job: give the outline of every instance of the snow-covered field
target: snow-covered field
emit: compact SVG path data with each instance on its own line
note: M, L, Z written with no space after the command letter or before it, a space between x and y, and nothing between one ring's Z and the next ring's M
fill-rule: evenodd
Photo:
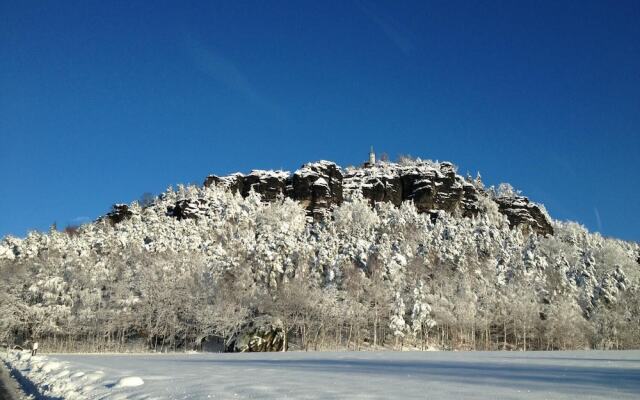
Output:
M640 399L640 351L600 352L425 352L291 353L130 355L76 355L62 354L32 357L27 352L1 356L49 398L130 399L338 399L387 399L392 398L449 399Z

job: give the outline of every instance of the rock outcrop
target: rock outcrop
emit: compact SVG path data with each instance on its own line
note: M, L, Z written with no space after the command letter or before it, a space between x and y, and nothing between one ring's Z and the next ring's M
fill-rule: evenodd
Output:
M221 185L231 191L235 193L243 193L244 175L240 173L236 173L228 176L223 177L219 177L215 175L210 175L205 179L204 184L205 187L208 187L212 185Z
M334 163L326 161L306 164L294 173L291 183L291 190L290 194L293 199L299 201L312 217L316 219L320 218L331 208L342 203L343 199L343 175L341 169Z
M271 171L255 170L242 179L242 187L240 192L244 198L248 196L251 190L259 193L264 201L272 201L281 196L285 196L289 194L290 178L289 172L281 171ZM239 179L238 175L235 179Z
M459 210L463 216L472 216L478 214L478 191L472 184L456 173L454 166L450 163L435 163L421 162L405 166L391 163L382 163L366 168L354 168L347 171L344 179L346 192L361 190L364 197L373 202L390 202L397 206L406 201L412 201L420 212L433 212L437 210L452 212Z
M279 196L289 196L291 189L291 180L290 173L285 171L276 171L254 170L249 174L245 175L238 173L229 176L221 177L210 175L205 179L204 186L221 185L235 193L240 193L243 197L247 197L252 190L260 194L264 201L273 201Z
M317 219L322 217L331 208L342 203L343 199L343 177L342 170L335 163L327 161L318 162L305 164L292 175L288 172L282 171L273 171L255 170L247 175L238 173L224 177L220 177L213 175L208 176L204 182L204 186L220 185L235 193L239 193L246 198L252 190L260 194L264 201L272 201L281 196L290 197L300 202L308 212L309 216Z
M266 171L256 170L247 175L237 173L226 177L211 175L204 182L205 186L220 185L245 197L253 190L261 195L264 201L271 201L280 196L288 196L300 202L312 219L321 219L330 210L343 202L344 198L359 192L373 204L380 202L388 202L398 206L407 200L413 202L418 211L428 213L435 217L440 210L471 218L480 212L478 203L480 196L489 196L471 182L456 173L455 166L448 162L419 161L403 164L385 162L343 170L333 162L320 161L305 164L292 175L283 171ZM511 226L527 226L534 232L544 235L553 234L551 220L542 207L521 196L494 198L501 213L507 216ZM190 203L176 205L174 215L178 218L196 218L198 205Z
M196 219L205 213L208 207L207 202L203 199L184 199L176 202L176 204L172 207L167 210L169 215L175 216L178 220L187 219Z
M553 234L553 227L547 214L539 205L530 202L528 198L521 196L513 196L511 197L498 197L493 200L498 204L499 210L502 214L506 215L511 226L517 226L524 225L529 227L537 233L545 235L548 234Z

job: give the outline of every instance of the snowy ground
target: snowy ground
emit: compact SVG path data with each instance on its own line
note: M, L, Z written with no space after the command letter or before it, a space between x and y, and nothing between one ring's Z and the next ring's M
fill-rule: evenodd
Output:
M9 362L51 398L130 399L246 399L386 399L391 398L448 399L576 399L640 399L640 351L602 352L453 352L297 353L130 355L57 355L29 357L27 353L9 355Z
M24 393L22 393L17 383L11 376L9 371L4 364L0 362L0 399L5 400L18 400L24 398Z

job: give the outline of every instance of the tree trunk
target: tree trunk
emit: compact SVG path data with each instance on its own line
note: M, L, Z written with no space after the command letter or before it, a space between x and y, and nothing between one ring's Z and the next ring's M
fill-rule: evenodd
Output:
M526 351L527 349L527 335L526 324L527 323L523 324L523 350Z
M283 345L282 352L286 352L287 346L287 329L286 325L283 325Z
M507 342L507 325L506 320L503 325L503 350L506 350Z
M374 348L376 347L377 343L377 332L378 316L378 312L376 308L374 319L373 330L373 344Z

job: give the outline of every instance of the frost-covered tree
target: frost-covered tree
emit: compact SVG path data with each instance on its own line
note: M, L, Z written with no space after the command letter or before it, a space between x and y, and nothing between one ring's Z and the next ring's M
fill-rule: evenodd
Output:
M423 350L428 337L429 331L436 325L436 321L432 318L431 311L431 307L428 301L426 289L423 282L419 281L417 286L413 289L413 305L411 319L412 331L415 336L420 338L421 347Z
M396 293L392 310L389 326L395 339L395 347L398 347L398 341L404 338L407 330L407 325L405 321L405 306L404 302L400 293Z

